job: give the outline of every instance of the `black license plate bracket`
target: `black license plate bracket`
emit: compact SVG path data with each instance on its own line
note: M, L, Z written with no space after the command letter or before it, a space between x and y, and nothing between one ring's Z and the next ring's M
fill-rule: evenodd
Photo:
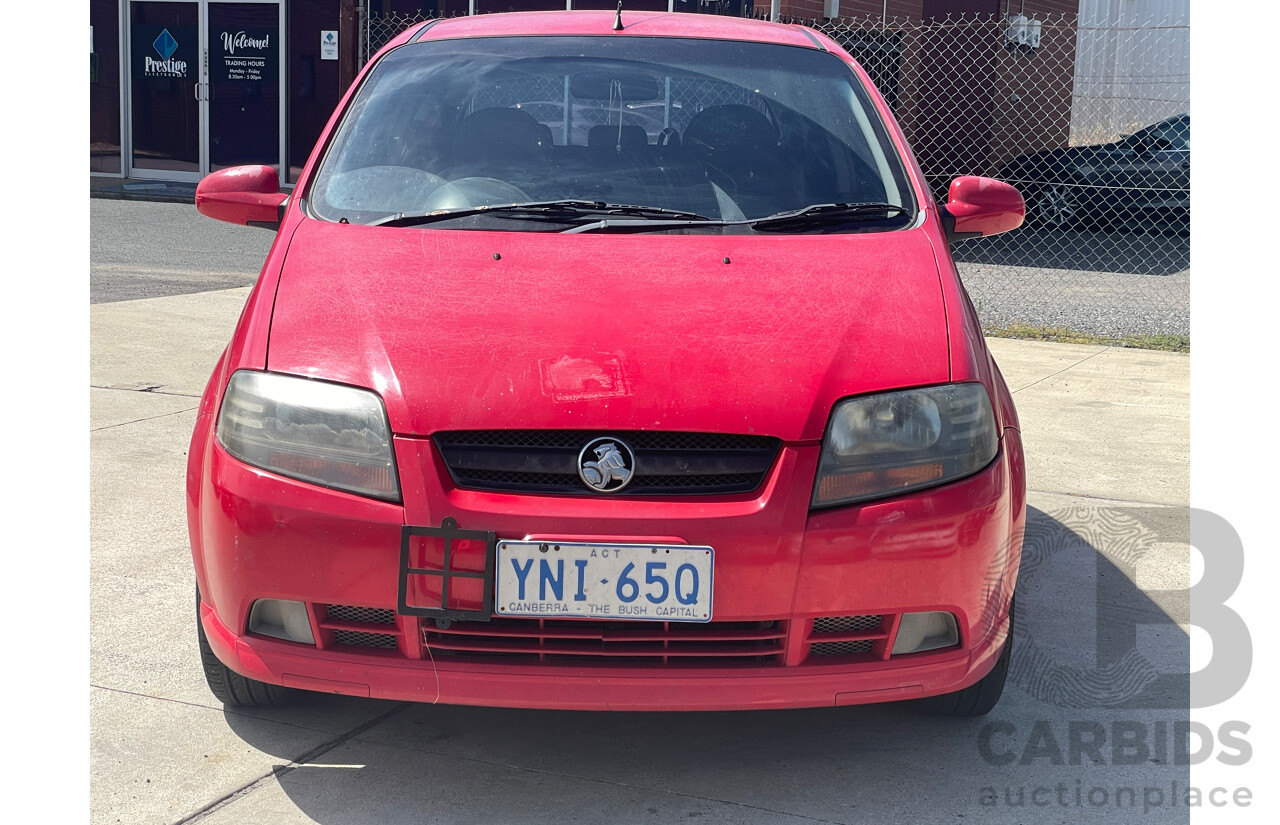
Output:
M446 517L438 528L405 525L402 529L397 610L400 614L440 620L481 621L491 621L494 604L494 588L493 583L497 540L494 532L459 529L455 518ZM448 607L450 584L453 579L483 579L483 602L479 610L464 610ZM416 568L410 565L411 542L415 536L444 539L443 561L440 569ZM461 540L485 542L485 562L483 571L453 570L453 542ZM408 603L409 576L430 576L441 578L439 607Z

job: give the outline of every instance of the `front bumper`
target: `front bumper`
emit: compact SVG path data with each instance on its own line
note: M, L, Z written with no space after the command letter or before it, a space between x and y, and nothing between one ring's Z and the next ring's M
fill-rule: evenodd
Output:
M1007 615L989 639L975 648L935 654L918 654L910 661L854 666L828 666L758 670L671 669L658 672L633 668L478 666L428 660L391 661L360 654L326 652L323 656L288 643L233 634L206 605L200 613L210 644L218 658L238 672L258 680L316 692L417 702L545 709L661 711L729 710L836 706L906 700L958 690L978 680L993 668L1008 631Z
M259 681L330 693L410 701L530 708L655 710L698 710L807 707L892 701L953 692L977 681L993 667L1007 634L1009 601L1016 579L1024 514L1021 444L1017 431L1007 430L995 462L977 475L942 487L869 504L809 512L809 498L818 455L817 445L786 445L761 489L748 495L676 500L581 499L485 493L453 489L426 439L395 439L405 498L401 507L294 482L245 466L220 450L203 415L196 431L188 483L190 527L203 624L214 653L232 670ZM716 547L715 621L773 627L777 637L769 653L732 658L554 656L542 648L521 656L482 646L471 652L438 644L441 629L430 619L395 614L403 526L438 524L447 516L464 528L494 531L500 538L703 543ZM956 615L961 645L936 652L889 656L898 617L905 612L938 610ZM305 601L317 643L304 645L246 633L249 608L259 597ZM815 618L883 617L850 655L820 656ZM381 626L333 619L328 606L381 610Z

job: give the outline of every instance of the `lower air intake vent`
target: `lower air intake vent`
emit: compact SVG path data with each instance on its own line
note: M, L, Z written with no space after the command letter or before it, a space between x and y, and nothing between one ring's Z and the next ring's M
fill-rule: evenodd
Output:
M808 636L810 658L854 657L880 659L885 657L888 633L893 617L880 614L820 617L815 619Z
M874 645L874 640L855 641L827 643L819 643L811 645L810 654L817 656L842 656L869 653Z
M879 629L882 619L882 615L861 615L862 616L826 617L815 619L813 630L814 635L851 632L856 631L874 631Z
M784 621L681 623L623 621L513 619L497 618L488 623L456 622L446 628L423 624L423 641L438 661L442 657L494 658L577 665L624 664L632 666L719 667L781 665L786 632Z
M331 604L324 606L319 625L325 638L329 639L328 644L395 651L399 649L400 634L393 609Z
M334 643L357 646L394 649L398 646L396 635L339 630L334 630Z
M387 609L370 608L330 604L327 608L327 615L329 619L341 622L354 622L393 625L395 621L395 614L393 610Z

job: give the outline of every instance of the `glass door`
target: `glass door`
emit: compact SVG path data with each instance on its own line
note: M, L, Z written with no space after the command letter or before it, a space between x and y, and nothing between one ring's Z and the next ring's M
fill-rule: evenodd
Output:
M283 3L270 0L129 0L129 51L130 55L129 120L130 128L129 177L196 182L209 172L235 165L264 164L280 169L284 146L284 104L281 89Z
M208 171L215 171L232 165L265 164L280 168L281 148L280 6L277 2L208 2Z
M201 85L200 6L198 2L147 2L135 0L130 3L129 26L130 176L174 180L198 179L203 168L201 153Z

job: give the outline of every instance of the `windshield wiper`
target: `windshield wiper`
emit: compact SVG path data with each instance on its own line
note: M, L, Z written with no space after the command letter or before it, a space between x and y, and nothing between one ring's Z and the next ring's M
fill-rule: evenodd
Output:
M813 204L800 209L783 211L765 217L730 221L709 219L701 217L693 220L664 219L650 220L602 220L576 226L563 231L567 234L606 231L625 233L643 233L695 226L701 228L745 226L764 231L793 226L810 226L831 223L871 220L883 215L909 212L906 207L885 203L865 202L861 203L839 203Z
M539 219L558 220L605 215L620 215L638 218L651 217L699 222L713 220L696 213L681 210L584 200L555 200L549 201L478 206L470 208L450 210L436 210L419 213L400 213L372 222L370 226L410 227L471 216L492 214L535 217Z
M861 202L859 203L837 203L813 204L800 209L781 212L762 218L748 221L752 228L765 230L798 225L811 225L854 220L867 220L880 216L908 212L907 207L881 202Z

